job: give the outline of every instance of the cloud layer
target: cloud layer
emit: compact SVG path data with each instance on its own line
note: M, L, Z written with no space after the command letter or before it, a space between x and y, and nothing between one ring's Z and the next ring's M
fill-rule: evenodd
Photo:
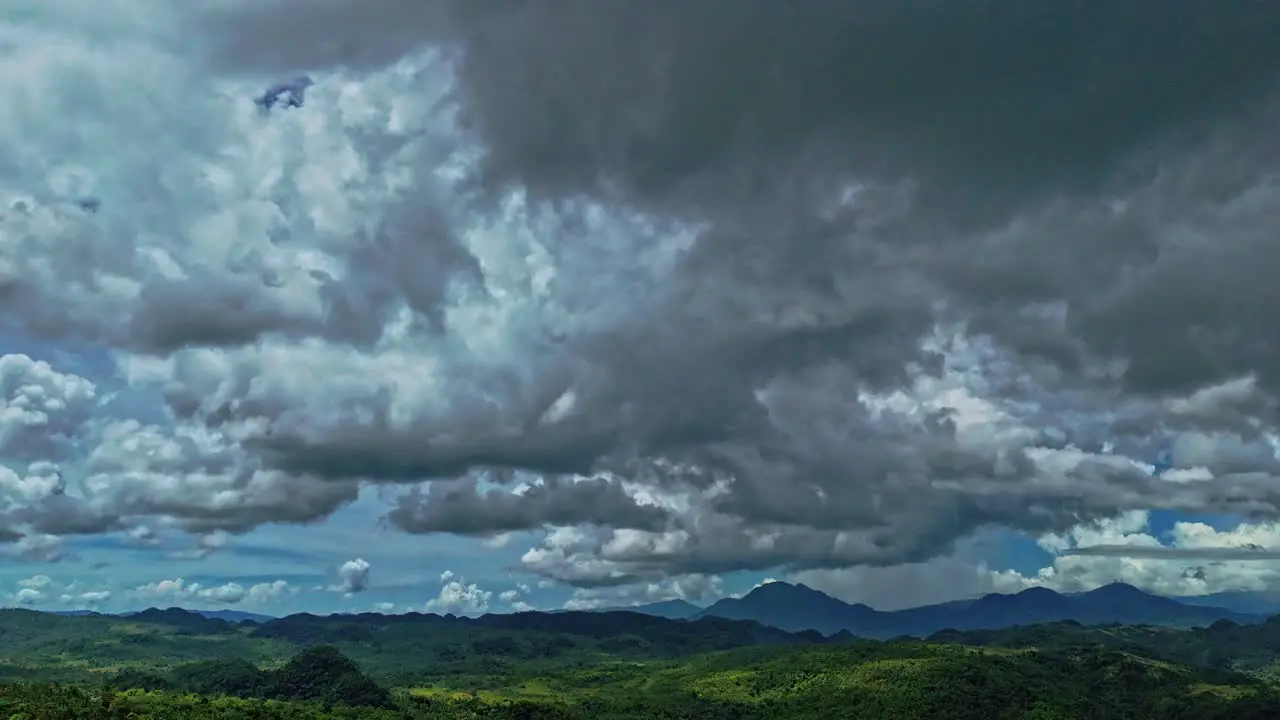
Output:
M0 138L13 151L0 168L0 311L6 334L60 347L87 346L105 358L100 378L12 353L0 358L0 536L14 555L52 557L61 538L158 528L205 535L319 520L354 501L365 484L394 488L386 524L407 534L485 536L529 532L533 543L518 569L585 587L668 582L744 569L801 571L930 562L989 526L1046 534L1151 508L1226 513L1259 520L1280 517L1275 411L1280 351L1272 326L1280 201L1275 126L1280 106L1280 7L1265 3L1102 4L941 2L760 4L731 12L722 0L625 5L568 0L551 9L532 3L222 1L195 8L156 2L23 2L4 12ZM314 81L297 107L255 105L264 88L304 72ZM438 602L483 609L490 597L456 579L445 583ZM354 559L339 570L339 587L356 594L369 579Z

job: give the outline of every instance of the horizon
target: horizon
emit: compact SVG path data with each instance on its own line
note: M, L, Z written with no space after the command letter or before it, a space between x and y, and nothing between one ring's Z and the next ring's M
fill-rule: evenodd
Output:
M61 615L92 614L111 616L130 616L151 610L161 611L180 610L193 614L212 613L223 613L279 619L296 615L330 616L371 614L393 616L420 614L437 616L478 617L489 614L504 615L529 612L544 613L579 612L623 612L634 609L674 603L684 604L702 611L708 610L723 600L740 600L767 585L777 584L816 592L851 606L855 605L800 583L791 583L780 580L759 583L744 594L727 596L703 604L678 598L653 601L642 601L634 604L572 609L561 607L513 609L468 613L421 609L388 610L368 609L316 613L305 610L280 614L248 611L234 606L212 607L200 607L179 605L154 605L108 612L87 608L70 610L44 609L18 605L0 606L0 610L23 610ZM1129 588L1150 596L1169 599L1188 604L1198 599L1204 600L1215 596L1170 596L1149 592L1123 581L1115 581L1089 589L1071 592L1060 592L1040 585L1006 593L995 592L916 606L911 606L889 610L867 606L879 613L892 613L940 606L959 601L973 602L989 596L1016 596L1039 591L1066 597L1085 595L1109 588L1118 587ZM1275 614L1280 614L1280 594L1274 594L1269 597L1273 602ZM1208 603L1202 606L1231 610L1231 608ZM1268 611L1242 614L1264 615L1272 612Z
M535 14L507 2L480 13L464 0L358 3L19 0L0 10L0 138L8 150L0 184L0 604L50 610L210 604L263 614L422 611L461 614L606 607L681 598L704 606L778 578L885 611L1039 587L1067 594L1119 581L1164 597L1271 596L1280 585L1280 347L1273 338L1280 104L1280 3L1203 3L1153 8L1027 0L1004 10L982 2L948 2L944 24L901 3L755 3L727 23L715 2L659 3L633 18L605 3L561 3Z

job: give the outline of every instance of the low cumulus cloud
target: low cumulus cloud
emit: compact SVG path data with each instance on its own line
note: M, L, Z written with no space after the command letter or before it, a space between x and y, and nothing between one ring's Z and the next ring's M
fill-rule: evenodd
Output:
M105 589L86 589L75 581L63 584L46 575L35 575L16 582L16 590L7 594L12 601L25 606L61 606L79 609L95 608L112 598L112 591Z
M232 581L217 585L206 585L196 582L190 582L181 577L147 583L132 589L129 595L147 602L168 602L182 604L197 602L227 605L234 605L242 603L261 604L280 600L293 590L286 581L281 580L253 584L247 587Z
M1280 192L1273 180L1280 113L1280 7L1272 3L1134 3L836 2L740 5L719 0L592 3L234 0L201 6L145 0L22 2L0 37L10 50L0 61L0 138L12 151L0 176L0 308L6 331L55 344L87 343L115 363L122 402L105 403L101 383L14 353L0 358L0 537L15 556L57 547L59 538L162 524L197 534L242 533L270 523L311 523L356 500L361 484L405 485L385 519L404 533L488 537L535 530L523 570L585 588L661 583L743 569L801 572L928 563L992 525L1043 535L1158 507L1280 519L1274 414L1280 351L1272 336ZM313 81L296 103L254 104L268 86L304 74ZM474 611L481 591L461 584L448 595Z
M617 587L589 587L576 589L563 607L568 610L587 610L605 608L624 608L663 601L682 600L696 604L707 605L725 595L720 577L714 576L691 574L655 582L641 583Z
M467 583L465 579L457 576L451 571L445 570L440 577L440 588L437 596L427 601L424 606L426 611L443 614L450 613L462 615L477 615L485 613L489 608L490 601L493 595L492 591L484 590L475 583Z
M339 582L334 589L344 594L351 595L364 591L368 587L371 564L362 558L357 558L344 562L338 569Z

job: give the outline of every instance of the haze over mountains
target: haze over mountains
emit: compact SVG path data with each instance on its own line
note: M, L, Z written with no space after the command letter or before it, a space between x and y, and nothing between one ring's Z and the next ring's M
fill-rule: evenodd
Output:
M815 631L825 636L847 635L878 640L902 636L926 637L943 630L990 630L1071 620L1085 625L1121 624L1178 627L1206 626L1222 619L1243 624L1260 622L1273 612L1257 598L1222 595L1223 605L1210 604L1216 597L1176 599L1150 594L1124 583L1114 583L1084 593L1064 594L1043 588L1033 588L1014 594L989 594L976 598L890 611L877 610L866 605L847 603L806 585L781 582L765 583L743 596L722 599L705 608L680 599L676 599L625 607L608 607L586 612L567 610L484 615L486 623L531 622L538 616L563 618L545 622L572 625L590 622L582 618L609 613L631 613L669 620L719 619L754 623L792 633ZM312 619L316 616L303 613L282 618L234 610L149 609L122 615L138 620L206 626L202 620L262 624L294 618ZM641 628L649 623L633 616L629 622ZM61 615L86 614L90 611L68 611ZM524 620L501 620L519 615Z
M234 623L247 622L261 623L276 619L276 616L229 609L212 610L192 609L182 609L187 613L214 620L223 620ZM69 611L58 611L53 614L68 616L77 616L99 614L91 610L71 610ZM157 608L151 608L141 611L118 614L122 617L131 617L144 616L148 613L155 612Z
M993 629L1069 620L1087 625L1120 624L1180 627L1208 625L1221 619L1245 624L1262 620L1265 612L1247 613L1224 607L1187 602L1149 594L1127 584L1115 583L1079 594L1062 594L1045 588L1033 588L1014 594L990 594L977 598L891 611L880 611L862 604L850 604L802 584L775 582L761 585L743 597L722 599L704 609L679 600L620 609L666 617L689 619L712 617L752 621L792 632L815 630L827 635L845 632L863 638L888 638L905 635L924 637L945 629L964 630Z

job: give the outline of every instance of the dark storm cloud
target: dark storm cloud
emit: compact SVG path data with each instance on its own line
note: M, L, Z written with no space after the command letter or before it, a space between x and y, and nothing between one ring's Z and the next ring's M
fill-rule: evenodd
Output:
M254 99L255 104L266 111L279 107L284 108L296 108L304 106L306 90L315 82L308 76L303 75L292 79L274 84L265 90L262 95Z
M204 51L218 66L235 71L280 75L315 68L342 66L364 69L381 67L401 59L405 54L441 36L443 3L433 0L258 0L231 0L199 9L188 18L194 37L188 48L194 52Z
M1280 67L1280 5L1196 0L1175 5L1147 0L1096 2L948 0L812 0L802 3L725 0L511 2L457 2L448 17L462 33L461 89L470 116L488 144L492 179L523 183L554 194L610 188L642 199L680 201L728 194L733 201L767 198L798 172L836 175L844 171L925 182L943 201L1001 207L1030 191L1053 191L1103 180L1125 154L1167 132L1228 112L1274 80Z
M658 530L665 525L668 513L659 507L643 505L626 493L618 482L602 478L577 481L548 478L542 484L530 487L520 495L492 489L481 493L475 480L431 484L425 493L416 489L400 497L386 519L394 526L410 533L449 533L480 536L512 531L536 529L546 524L558 525L595 524L619 528Z
M1266 367L1276 352L1263 342L1271 291L1253 275L1274 264L1261 232L1273 218L1266 204L1226 213L1220 199L1248 189L1266 169L1268 101L1280 67L1280 12L1261 6L1046 3L595 3L570 1L548 6L517 2L458 5L441 12L421 37L455 43L461 115L486 148L477 181L492 190L520 187L553 202L525 219L548 237L548 251L563 274L552 295L575 318L608 309L606 324L570 324L551 341L523 342L519 373L456 368L447 387L449 413L406 428L388 421L391 392L335 416L323 433L288 409L299 400L281 396L239 405L241 416L273 418L271 435L254 440L278 468L332 477L406 481L493 466L554 473L625 467L671 488L733 478L708 508L728 517L727 543L699 534L679 558L636 551L625 562L693 571L926 560L978 526L1004 524L1032 531L1055 531L1124 509L1212 507L1263 515L1275 510L1274 494L1245 474L1218 484L1177 488L1131 464L1094 461L1043 470L1023 452L1027 439L979 448L959 441L945 412L918 423L861 406L858 391L899 388L942 368L919 341L938 321L964 321L998 348L980 360L995 395L1020 403L1046 445L1099 447L1118 432L1138 447L1165 426L1157 400ZM590 226L582 195L615 207L704 223L696 241L668 270L631 285L612 284L670 229L623 237ZM1218 437L1212 452L1181 454L1224 473L1274 470L1260 448ZM461 533L491 505L521 502L501 493L473 494L450 519ZM547 424L541 415L568 386L576 398L568 418ZM310 54L318 45L301 43L297 61L359 65L359 61ZM1183 242L1186 223L1232 249ZM358 47L363 27L402 14L369 12L347 38ZM264 55L264 66L284 70L287 47ZM838 207L849 183L859 183L853 207ZM535 527L549 520L523 513L514 527ZM779 532L767 550L751 540ZM450 298L430 292L424 309ZM400 265L439 269L422 258Z
M1280 344L1273 342L1280 190L1272 181L1279 144L1280 4L956 0L224 0L190 12L193 73L252 87L242 98L253 123L208 100L173 113L216 120L168 140L163 154L192 154L170 191L163 183L133 182L155 165L124 163L114 197L7 279L50 326L67 317L147 359L181 427L123 428L93 453L95 498L119 514L173 515L185 528L242 530L269 521L311 521L354 499L358 481L442 480L404 498L388 519L408 531L473 535L568 524L671 530L661 541L597 526L581 548L543 548L559 564L538 571L586 584L667 573L926 561L981 526L1004 525L1037 533L1140 508L1205 509L1276 517L1275 459L1263 445L1280 387ZM84 239L132 235L131 201L172 207L156 230L180 238L148 257ZM1103 450L1113 442L1135 457L1177 432L1173 469L1207 468L1212 482L1176 482ZM284 76L309 72L307 104L266 118L247 97ZM663 495L683 493L688 510L642 507L612 481L570 483L554 476L610 472ZM487 467L549 476L522 496L449 479Z
M1101 201L1091 208L1074 201L1042 211L1038 225L1009 228L1016 237L966 238L966 219L997 223L1027 212L1027 201L1100 192L1121 195L1167 171L1167 149L1179 154L1271 98L1280 70L1280 6L1268 3L1042 2L729 2L596 3L583 0L544 5L535 2L461 3L450 16L462 31L459 96L488 149L486 178L490 183L523 185L554 199L582 192L612 196L688 216L715 218L722 231L699 246L709 265L746 251L786 268L784 258L805 258L811 282L830 281L818 267L850 272L849 262L881 262L888 282L935 282L933 301L949 295L957 313L1021 350L1078 372L1090 353L1129 358L1128 385L1143 391L1183 390L1268 361L1239 335L1267 332L1263 319L1249 310L1273 302L1264 270L1275 259L1258 242L1240 243L1233 258L1169 252L1168 237L1140 212L1118 219ZM891 225L894 230L862 258L835 258L822 236L842 239L868 223L822 224L815 206L841 179L908 181L916 186L910 212ZM1184 187L1186 207L1222 199L1258 180L1259 159L1240 156ZM1009 317L1019 305L1071 302L1069 337ZM1238 218L1211 231L1245 237L1260 232L1267 221ZM897 297L885 322L911 336L907 310ZM828 331L812 341L827 357L838 356ZM1251 152L1268 154L1276 141L1260 136ZM1233 282L1238 299L1213 286ZM1182 287L1176 299L1160 289Z
M1133 467L1107 467L1102 463L1086 463L1063 475L1044 472L1027 478L992 473L963 478L941 487L937 484L864 485L879 496L868 499L846 494L822 502L798 493L787 496L787 482L777 483L767 497L752 496L760 487L749 477L737 491L742 503L725 514L704 513L687 521L688 540L673 546L668 542L627 542L605 529L564 548L551 548L550 560L541 556L529 569L582 587L621 584L688 573L700 574L779 569L790 571L920 563L946 554L976 527L1014 527L1034 533L1061 531L1078 524L1081 518L1106 518L1127 510L1141 510L1154 505L1182 512L1201 512L1208 506L1245 517L1275 517L1280 511L1280 497L1274 490L1275 479L1267 476L1225 477L1214 483L1169 484ZM1063 552L1069 554L1147 557L1148 548L1098 546ZM863 516L864 508L852 507L842 522L835 519L838 507L873 505L878 517ZM1246 559L1269 559L1271 551L1255 549L1223 551L1247 553ZM842 476L826 486L853 488L856 484ZM1177 548L1149 552L1181 557ZM776 505L795 515L780 520ZM814 520L799 519L800 511L814 514Z
M382 66L432 42L454 48L460 59L460 92L468 118L487 145L491 182L518 182L552 195L607 189L645 200L743 200L765 198L800 172L831 177L856 166L858 174L926 181L947 202L1003 207L1027 191L1053 191L1103 181L1127 153L1171 131L1197 127L1250 102L1280 71L1280 8L1269 2L1231 3L1193 0L1172 5L1154 0L993 2L988 0L812 0L800 4L750 0L559 1L515 0L326 0L312 1L227 2L192 17L202 26L200 47L221 70L282 73L312 68Z
M1072 548L1063 551L1059 554L1066 556L1091 556L1181 560L1214 560L1247 561L1280 560L1280 550L1269 549L1256 545L1236 547L1205 547L1191 548L1156 546L1097 545Z
M19 508L5 516L8 522L29 525L35 532L53 535L96 535L120 528L120 519L114 515L98 512L82 499L62 494L55 494Z

